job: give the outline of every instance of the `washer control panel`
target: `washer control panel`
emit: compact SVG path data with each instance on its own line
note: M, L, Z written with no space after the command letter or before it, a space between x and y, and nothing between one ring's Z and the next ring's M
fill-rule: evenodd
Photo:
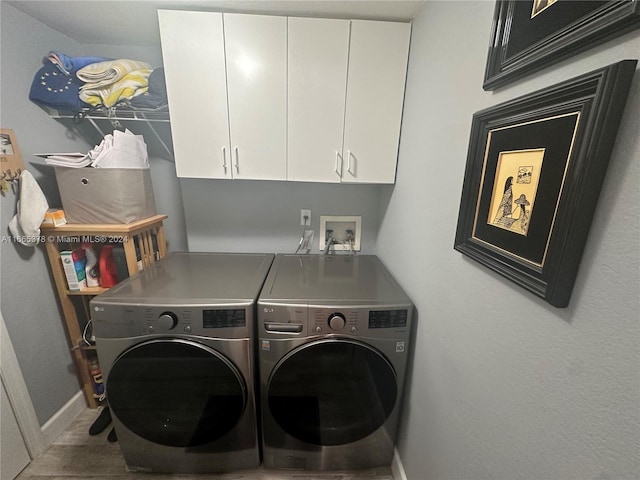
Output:
M313 327L314 333L320 334L339 333L355 335L362 331L361 320L366 314L366 310L360 309L353 309L343 308L339 309L316 308L312 308L310 314L310 324L313 323Z
M404 307L374 308L353 307L329 308L310 307L309 318L310 331L316 334L344 334L352 336L385 337L408 331L412 306Z
M358 306L351 307L347 306L331 307L292 305L287 306L262 304L258 309L258 320L259 334L263 337L279 337L284 338L334 334L369 337L389 337L390 335L403 334L409 331L412 308L411 305L369 308Z

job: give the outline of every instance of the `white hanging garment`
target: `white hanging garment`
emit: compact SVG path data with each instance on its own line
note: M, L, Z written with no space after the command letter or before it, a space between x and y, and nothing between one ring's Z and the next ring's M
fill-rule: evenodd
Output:
M40 242L40 226L44 219L45 214L49 207L47 200L39 185L30 172L26 171L22 171L20 176L19 185L19 195L17 205L17 213L9 223L9 229L16 240L26 246L33 247Z

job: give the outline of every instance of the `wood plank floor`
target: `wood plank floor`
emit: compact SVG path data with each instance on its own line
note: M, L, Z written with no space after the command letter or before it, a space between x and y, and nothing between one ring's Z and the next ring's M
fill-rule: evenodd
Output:
M90 436L87 431L99 414L99 410L86 409L74 422L69 429L59 436L45 453L36 459L18 476L16 480L168 480L349 480L393 480L390 467L353 471L327 472L286 471L258 469L221 474L196 475L174 474L153 474L128 472L117 442L109 443L106 438L111 426L97 436Z

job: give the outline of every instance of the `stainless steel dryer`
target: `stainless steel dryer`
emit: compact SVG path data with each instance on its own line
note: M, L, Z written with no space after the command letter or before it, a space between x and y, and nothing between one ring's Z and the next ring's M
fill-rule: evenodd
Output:
M97 351L106 385L106 391L113 421L123 455L129 469L139 471L168 472L215 472L257 467L260 461L254 386L255 356L254 337L255 303L274 256L264 255L174 253L90 301Z
M265 467L318 470L351 469L389 465L392 461L409 347L413 305L376 256L277 255L258 300L259 361L263 436L263 461Z

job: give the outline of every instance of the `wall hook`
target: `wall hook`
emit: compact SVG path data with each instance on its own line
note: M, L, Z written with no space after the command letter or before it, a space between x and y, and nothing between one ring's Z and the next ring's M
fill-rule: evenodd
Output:
M0 191L2 195L9 190L9 183L11 186L12 193L16 193L16 187L20 178L22 170L19 167L14 173L9 169L2 172L2 176L0 178Z

